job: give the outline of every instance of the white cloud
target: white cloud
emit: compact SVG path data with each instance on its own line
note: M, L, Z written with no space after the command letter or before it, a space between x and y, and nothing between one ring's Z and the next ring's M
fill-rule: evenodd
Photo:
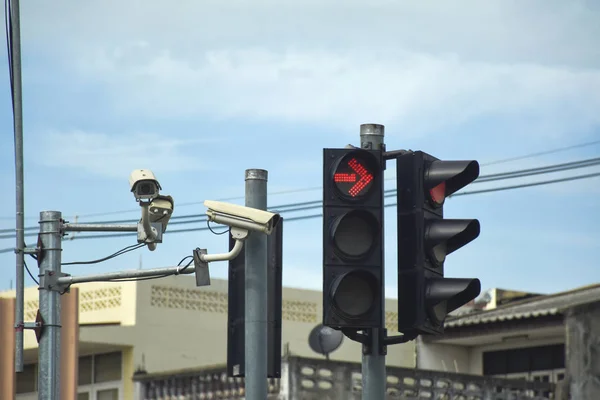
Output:
M464 61L457 55L434 55L404 52L393 57L367 58L347 52L293 51L272 51L265 49L207 51L201 61L174 56L166 49L139 57L140 62L106 51L84 56L80 61L79 71L91 80L107 80L116 97L116 107L123 113L162 115L166 117L191 116L200 113L221 118L237 117L251 119L321 122L354 126L366 120L394 123L394 129L409 135L456 126L467 121L487 117L534 120L546 136L587 129L600 123L600 71L571 70L566 68L526 64L495 64Z
M74 61L80 78L103 85L118 113L134 116L188 117L201 115L215 117L322 123L352 128L367 120L390 124L405 137L448 128L486 117L520 121L522 132L558 136L566 132L583 131L600 124L600 61L593 38L600 36L598 7L583 0L566 3L551 0L524 2L506 0L442 5L438 2L347 1L342 8L333 0L315 1L202 2L182 1L170 6L168 18L162 1L118 1L119 13L115 15L112 1L76 3L37 7L29 12L32 39L40 48L59 41L71 65ZM54 24L53 12L60 15L65 24Z
M34 145L38 148L39 162L46 166L74 168L102 176L121 178L128 175L133 169L159 165L152 168L156 171L167 172L175 172L210 168L198 155L196 151L190 151L186 146L194 144L208 143L216 139L204 140L182 140L151 133L138 133L132 134L110 135L104 133L86 132L74 130L66 132L48 132L40 136L39 142Z

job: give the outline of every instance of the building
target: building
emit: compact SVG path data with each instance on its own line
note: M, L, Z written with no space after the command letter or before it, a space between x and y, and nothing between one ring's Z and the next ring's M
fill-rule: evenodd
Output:
M578 381L581 385L570 384L572 390L583 390L589 381L588 377L598 376L600 363L600 297L600 283L560 293L545 295L518 295L514 301L503 301L496 307L475 307L469 312L461 313L448 319L445 324L445 334L437 337L419 337L417 347L417 368L442 371L447 371L503 378L518 378L532 381L559 382L565 378L565 373L570 370L571 379ZM582 394L581 399L600 398ZM496 294L489 299L498 298Z
M214 279L209 287L196 288L194 276L174 276L152 280L108 283L87 283L73 286L79 288L79 343L78 390L80 400L131 400L134 396L134 373L139 367L151 375L183 369L207 367L226 364L227 334L227 281ZM320 358L308 346L308 334L321 320L321 291L284 288L282 311L282 345L287 353L303 357ZM25 372L17 374L17 400L37 399L37 342L33 331L25 331ZM415 368L415 343L389 346L387 362L390 366ZM346 339L340 348L329 357L333 360L361 362L361 345ZM32 287L25 290L25 322L35 321L38 306L38 287ZM390 332L397 332L397 301L387 300L386 324ZM15 297L14 291L0 293L0 297Z

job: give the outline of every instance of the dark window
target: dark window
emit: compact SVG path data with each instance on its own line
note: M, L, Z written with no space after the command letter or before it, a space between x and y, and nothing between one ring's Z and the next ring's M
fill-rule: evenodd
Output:
M484 375L502 375L515 373L530 372L564 368L565 362L565 351L564 344L542 346L486 352L483 353L483 371Z
M28 364L24 365L22 373L16 373L16 393L18 394L35 392L37 389L37 364Z

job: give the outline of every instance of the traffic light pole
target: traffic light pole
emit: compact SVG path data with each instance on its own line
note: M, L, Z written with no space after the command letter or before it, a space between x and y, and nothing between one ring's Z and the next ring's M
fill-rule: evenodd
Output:
M383 331L381 329L371 329L367 334L370 338L370 345L363 344L362 367L362 382L363 392L362 396L363 400L374 400L385 399L386 379L385 352L381 351L384 343L380 343ZM385 151L384 134L384 126L376 124L364 124L360 126L360 134L361 148L365 149ZM381 306L383 315L385 315L385 293L382 293L382 302ZM384 281L385 268L382 268L382 281ZM384 232L381 232L382 242L383 243ZM384 260L381 262L385 265Z
M52 278L61 276L61 244L62 240L61 229L61 213L57 211L41 211L40 216L40 240L43 251L39 257L40 282L39 291L39 311L42 321L41 329L45 331L40 335L39 345L38 398L43 399L55 400L60 398L60 372L61 298L60 286L51 284Z
M267 236L260 234L251 234L246 241L245 256L246 263L245 270L245 384L246 400L263 400L267 398L267 358L268 282L267 249ZM248 169L245 173L245 206L263 210L267 210L267 189L268 171L260 169Z

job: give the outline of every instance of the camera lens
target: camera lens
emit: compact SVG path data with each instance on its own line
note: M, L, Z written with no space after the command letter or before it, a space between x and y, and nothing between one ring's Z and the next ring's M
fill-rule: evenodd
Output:
M149 183L143 183L145 184L141 184L139 188L139 194L142 195L150 195L154 193L154 185L153 185Z

